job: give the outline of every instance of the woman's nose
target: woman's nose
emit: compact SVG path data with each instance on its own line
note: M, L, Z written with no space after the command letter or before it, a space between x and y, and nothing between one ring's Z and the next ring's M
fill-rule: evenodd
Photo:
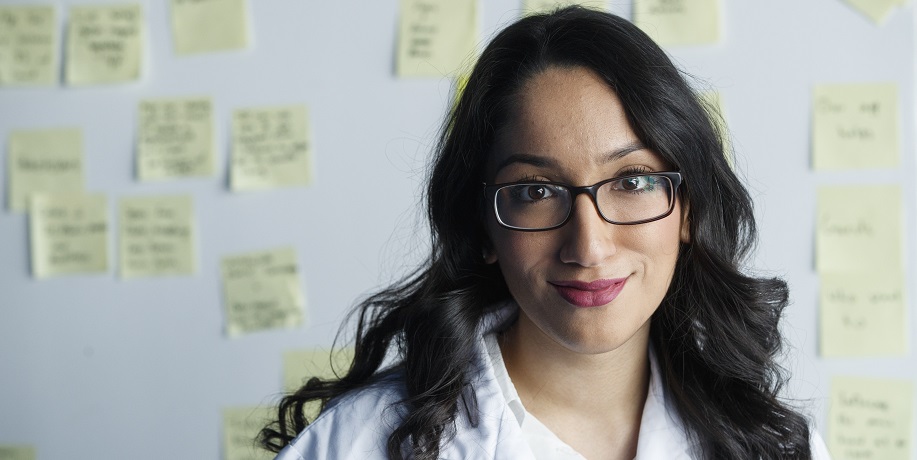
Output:
M564 238L560 253L560 260L565 263L576 264L585 267L592 267L600 265L617 250L614 239L615 225L609 223L600 216L597 206L588 194L582 194L575 198L570 219L565 226L560 229Z

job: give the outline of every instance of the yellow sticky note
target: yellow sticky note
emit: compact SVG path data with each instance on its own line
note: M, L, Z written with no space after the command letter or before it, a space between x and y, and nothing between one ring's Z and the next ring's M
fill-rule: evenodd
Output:
M914 386L912 382L848 377L834 377L832 381L827 445L835 460L854 459L908 460L912 459L913 441L911 437L914 420L913 408Z
M902 272L864 271L855 273L821 273L820 316L820 347L822 355L828 357L846 357L906 355L908 350L906 307L904 296L904 277Z
M213 110L210 98L176 98L141 101L139 107L138 126L138 175L141 180L158 180L184 177L213 175L215 170L213 127Z
M232 337L260 330L279 328L291 328L303 324L305 299L300 285L295 252L291 247L274 250L223 257L221 268L224 290L224 299L227 317L226 324L227 334Z
M40 194L32 196L30 207L30 233L32 272L35 277L42 278L55 275L85 273L100 273L108 270L108 214L106 198L102 195L55 195Z
M523 0L523 14L527 15L552 11L556 9L572 5L579 5L584 7L607 12L608 6L607 0Z
M847 3L876 23L882 25L889 16L893 8L897 6L906 4L906 0L843 0Z
M67 83L71 85L98 84L132 81L139 79L141 72L143 41L143 16L140 4L89 6L74 6L70 10L67 38L67 58L66 75Z
M158 196L125 198L121 200L119 214L120 240L120 275L125 278L166 275L189 275L195 273L197 269L195 241L195 230L191 197L186 195L180 196Z
M725 114L725 110L722 97L719 91L714 90L710 90L700 93L700 98L711 119L719 132L721 142L724 150L724 154L730 166L734 166L734 161L729 140L729 134Z
M223 460L269 460L274 458L274 454L260 447L257 443L257 437L262 429L277 418L277 413L275 409L270 407L239 407L223 409Z
M36 451L34 447L29 445L0 445L0 460L36 460Z
M633 7L633 13L634 23L644 31L660 45L664 46L675 45L695 45L717 43L720 39L720 30L721 0L634 0Z
M899 271L903 268L902 252L903 232L902 202L900 187L891 185L876 186L824 186L818 190L818 207L816 227L816 267L819 272Z
M325 379L344 375L349 369L354 357L354 349L351 347L332 350L321 348L306 350L292 350L283 353L284 380L284 391L294 391L302 386L308 378L316 377Z
M401 77L441 77L458 71L466 61L473 58L478 40L477 12L478 0L401 0L397 60L397 75Z
M83 192L85 187L84 158L82 132L78 129L53 129L47 130L14 131L10 134L8 163L9 185L8 204L11 211L27 211L29 195L35 193L54 193Z
M287 107L242 109L234 112L232 124L232 136L231 185L234 190L249 190L310 184L312 176L312 158L306 106L289 106Z
M249 37L248 0L171 0L171 7L174 47L176 54L183 55L239 49L248 47Z
M56 9L51 5L40 5L30 6L23 5L19 6L0 6L0 85L55 85L58 79L58 46Z
M867 168L893 168L899 166L899 121L898 92L895 83L880 84L842 84L820 85L815 87L813 101L813 165L816 170Z

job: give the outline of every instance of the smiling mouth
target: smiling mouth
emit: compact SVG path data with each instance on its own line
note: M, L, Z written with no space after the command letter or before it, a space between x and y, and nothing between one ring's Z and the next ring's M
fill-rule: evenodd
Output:
M565 281L549 282L557 291L559 295L569 303L577 307L585 308L602 306L611 302L617 297L624 287L628 278L619 278L615 279L602 279L590 282L574 281Z

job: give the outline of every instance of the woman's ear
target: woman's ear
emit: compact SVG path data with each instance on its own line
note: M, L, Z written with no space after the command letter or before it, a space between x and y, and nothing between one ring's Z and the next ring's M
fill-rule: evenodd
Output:
M680 239L682 243L689 244L691 241L691 237L689 213L689 205L682 206L682 212L680 230Z

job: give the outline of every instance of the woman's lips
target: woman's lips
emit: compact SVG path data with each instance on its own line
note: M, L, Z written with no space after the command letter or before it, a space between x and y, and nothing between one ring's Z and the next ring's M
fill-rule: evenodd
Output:
M601 279L590 282L574 281L554 281L550 283L566 301L578 307L595 307L605 305L611 302L616 298L623 288L628 278L618 278L616 279Z

